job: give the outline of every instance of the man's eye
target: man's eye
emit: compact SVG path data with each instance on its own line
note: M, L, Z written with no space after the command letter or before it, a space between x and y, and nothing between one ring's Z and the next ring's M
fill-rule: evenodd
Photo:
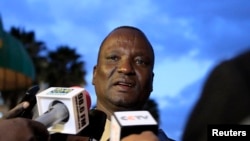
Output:
M110 56L106 58L109 60L117 61L119 59L118 56Z
M146 65L146 62L144 60L140 59L136 59L136 64L145 65Z

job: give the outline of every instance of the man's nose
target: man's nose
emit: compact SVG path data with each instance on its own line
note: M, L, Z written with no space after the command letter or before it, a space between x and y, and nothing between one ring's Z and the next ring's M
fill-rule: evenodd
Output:
M127 59L125 60L123 60L119 63L118 70L119 73L130 74L134 74L135 73L134 68L132 64L132 62Z

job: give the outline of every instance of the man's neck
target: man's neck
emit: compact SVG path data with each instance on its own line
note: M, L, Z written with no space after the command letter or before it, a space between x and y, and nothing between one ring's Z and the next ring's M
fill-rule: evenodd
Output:
M104 105L100 104L97 104L96 110L97 109L103 111L107 116L107 120L108 118L110 121L111 117L111 116L113 113L115 111L110 108L108 110Z

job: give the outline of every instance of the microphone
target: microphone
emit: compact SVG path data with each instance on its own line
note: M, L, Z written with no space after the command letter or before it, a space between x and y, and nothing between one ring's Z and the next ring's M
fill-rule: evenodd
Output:
M43 124L47 127L49 131L53 133L57 133L76 134L86 127L88 126L89 122L88 111L90 107L87 106L90 105L86 102L90 102L90 97L88 93L84 88L78 87L69 87L71 88L63 87L51 87L41 92L36 95L38 110L39 116L35 120L42 123Z
M110 141L117 141L122 139L122 138L131 134L138 134L142 132L143 131L147 131L145 130L151 131L157 135L158 133L158 124L151 114L147 111L143 110L139 111L122 111L114 112L114 113L111 117L111 132Z
M26 91L25 95L19 103L21 103L25 101L29 102L29 107L23 110L18 114L14 117L20 117L32 119L33 115L33 112L32 111L37 102L36 99L36 95L39 90L40 89L38 85L34 85L36 86L33 86L27 90L27 93Z
M89 125L81 131L80 131L78 135L81 136L86 136L92 138L90 139L100 140L102 136L103 132L105 128L106 121L107 115L102 111L96 109L92 109L91 111L90 109L89 116Z
M87 137L89 137L89 141L96 140L96 141L100 141L101 138L104 130L105 129L106 119L107 115L103 112L99 110L95 109L93 109L89 111L89 125L78 133L76 136ZM51 134L50 139L52 141L66 141L68 135L66 134L54 133L56 134Z

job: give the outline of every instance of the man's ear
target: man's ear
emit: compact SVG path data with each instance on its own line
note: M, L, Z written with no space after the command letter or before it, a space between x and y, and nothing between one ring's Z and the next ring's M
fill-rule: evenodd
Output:
M95 85L95 81L96 73L96 64L93 68L93 73L92 71L93 75L92 80L92 85Z

